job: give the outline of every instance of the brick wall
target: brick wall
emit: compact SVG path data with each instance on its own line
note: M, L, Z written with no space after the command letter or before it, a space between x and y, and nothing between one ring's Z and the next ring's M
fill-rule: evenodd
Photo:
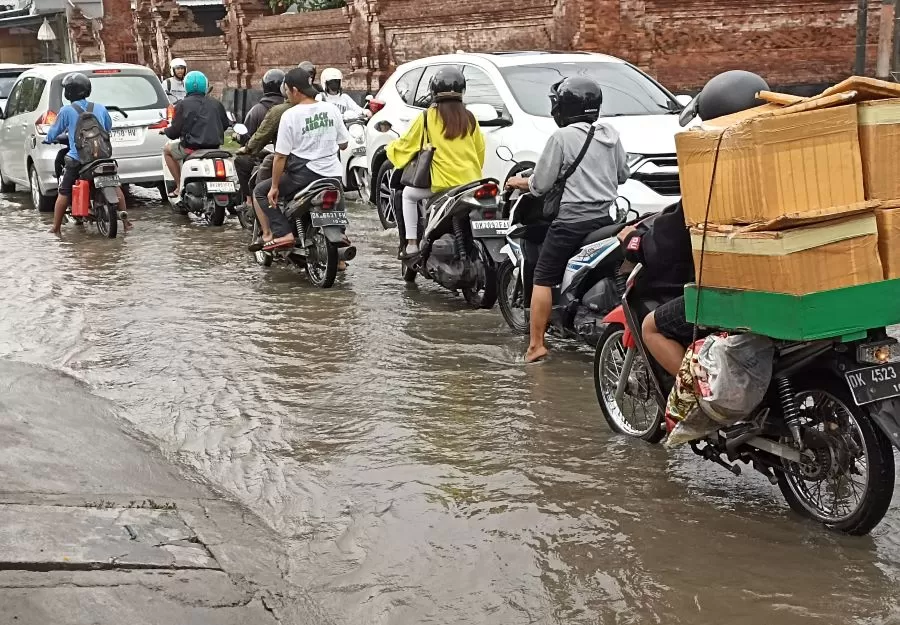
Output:
M105 54L108 61L138 63L130 0L103 0L103 15L101 36L103 40Z
M189 68L204 72L215 89L214 95L221 98L227 86L227 78L229 74L229 63L222 37L199 37L179 39L172 44L171 51L173 57L180 57L185 59L188 63Z

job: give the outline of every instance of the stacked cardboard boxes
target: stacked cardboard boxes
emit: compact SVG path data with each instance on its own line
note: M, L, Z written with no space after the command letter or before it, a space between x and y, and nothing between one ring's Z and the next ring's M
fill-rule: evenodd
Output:
M692 237L698 281L702 286L803 295L900 277L900 179L894 157L900 150L900 86L856 77L807 100L781 94L768 94L771 104L703 124L676 136L685 215Z

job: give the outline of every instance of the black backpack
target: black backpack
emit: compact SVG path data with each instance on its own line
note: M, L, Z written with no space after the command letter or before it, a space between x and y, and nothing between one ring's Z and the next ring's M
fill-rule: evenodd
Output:
M89 102L86 111L77 104L73 103L72 106L79 116L75 128L75 137L69 137L76 149L80 161L85 164L102 159L108 159L112 157L112 147L109 133L103 126L98 118L93 112L94 104Z

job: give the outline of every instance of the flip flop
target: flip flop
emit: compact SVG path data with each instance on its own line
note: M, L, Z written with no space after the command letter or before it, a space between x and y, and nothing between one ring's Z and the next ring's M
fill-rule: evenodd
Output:
M255 252L263 250L266 244L272 242L266 242L260 238L255 241L248 246L248 251Z
M292 248L295 244L295 240L285 241L277 241L273 240L265 243L261 249L268 252L288 248Z

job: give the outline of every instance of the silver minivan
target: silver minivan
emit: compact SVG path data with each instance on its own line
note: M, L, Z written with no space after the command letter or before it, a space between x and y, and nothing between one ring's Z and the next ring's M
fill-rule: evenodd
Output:
M34 205L41 211L52 211L58 183L55 172L56 156L64 146L43 144L44 140L60 109L69 102L63 99L61 82L66 75L73 72L84 73L92 82L90 101L117 108L109 111L113 121L111 140L121 183L158 188L165 197L161 156L166 139L158 132L167 126L170 112L168 99L157 76L149 69L133 64L97 64L39 64L21 74L12 89L0 123L0 191L10 192L17 186L30 189Z

